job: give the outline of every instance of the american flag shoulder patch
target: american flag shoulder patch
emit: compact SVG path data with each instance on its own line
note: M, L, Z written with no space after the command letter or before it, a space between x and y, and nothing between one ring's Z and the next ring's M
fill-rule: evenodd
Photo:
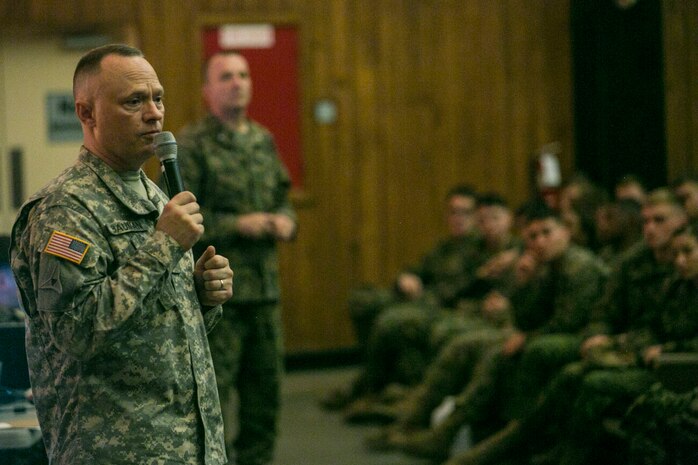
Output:
M84 258L90 246L86 241L77 238L56 230L54 230L43 252L62 258L66 259L77 264L80 264Z

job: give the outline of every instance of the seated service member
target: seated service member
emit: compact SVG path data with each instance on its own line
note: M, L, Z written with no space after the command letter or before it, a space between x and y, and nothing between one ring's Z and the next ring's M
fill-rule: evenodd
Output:
M139 50L123 45L109 45L89 51L77 64L73 82L76 112L83 128L84 143L77 161L32 197L21 208L12 231L11 258L27 321L26 345L34 398L49 462L57 465L197 463L217 465L226 463L220 407L206 333L221 314L221 304L232 296L232 272L226 259L209 246L195 263L190 249L203 233L202 218L193 193L184 191L169 199L141 170L142 164L154 154L153 137L161 131L164 113L163 89L155 72Z

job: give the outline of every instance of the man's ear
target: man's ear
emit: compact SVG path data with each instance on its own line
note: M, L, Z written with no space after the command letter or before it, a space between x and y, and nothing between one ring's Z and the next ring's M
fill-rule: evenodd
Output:
M95 124L95 120L92 106L86 102L82 101L76 101L75 107L76 115L83 125L86 125L92 128Z

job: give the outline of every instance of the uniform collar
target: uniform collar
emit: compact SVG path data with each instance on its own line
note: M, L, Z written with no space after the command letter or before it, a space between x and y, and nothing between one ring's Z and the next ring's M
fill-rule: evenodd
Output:
M84 164L94 172L120 202L129 209L139 215L158 214L158 208L153 202L142 199L126 185L117 172L97 156L92 153L83 146L80 152L79 161ZM142 168L139 173L145 185L149 198L157 198L152 189Z

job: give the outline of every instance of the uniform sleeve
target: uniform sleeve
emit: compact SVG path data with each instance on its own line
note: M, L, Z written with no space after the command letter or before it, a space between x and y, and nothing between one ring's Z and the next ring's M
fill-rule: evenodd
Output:
M275 196L275 204L272 211L275 213L286 215L296 223L297 223L297 216L289 198L289 194L291 187L291 181L290 176L285 166L279 156L278 151L273 141L272 142L272 150L276 155L278 171Z
M204 307L202 314L203 314L204 322L207 333L210 333L215 326L220 320L222 317L223 312L222 305L220 305L213 307Z
M87 359L98 353L102 347L121 337L131 324L138 324L142 312L156 312L155 300L159 289L169 273L186 252L169 236L162 232L155 232L137 244L125 242L122 250L112 250L93 219L83 212L71 208L53 207L38 214L30 220L27 233L29 248L27 254L35 287L38 316L47 327L56 346L78 359ZM58 254L47 252L47 244L53 244L52 234L58 231L63 235L75 238L88 246L81 260L66 258L60 249ZM115 268L115 254L119 254L121 266Z

